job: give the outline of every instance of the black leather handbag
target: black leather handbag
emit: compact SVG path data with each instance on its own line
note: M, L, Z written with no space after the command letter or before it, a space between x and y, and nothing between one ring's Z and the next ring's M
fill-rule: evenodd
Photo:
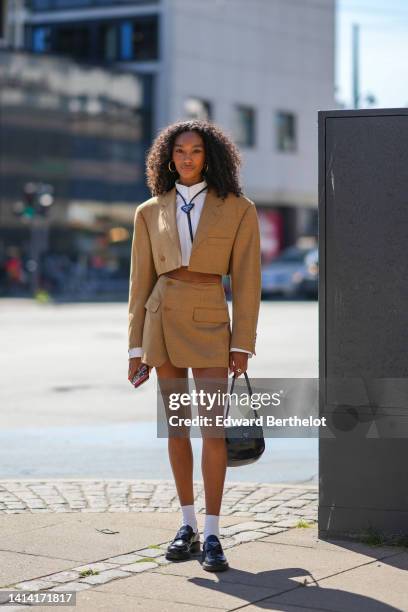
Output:
M252 425L241 425L225 427L225 436L228 456L227 461L227 467L240 466L253 463L259 459L265 450L265 443L262 426L254 424ZM250 397L252 396L252 391L246 371L244 373ZM234 373L230 393L232 394L236 376ZM228 397L228 405L225 417L228 416L230 404ZM255 419L258 416L252 407Z

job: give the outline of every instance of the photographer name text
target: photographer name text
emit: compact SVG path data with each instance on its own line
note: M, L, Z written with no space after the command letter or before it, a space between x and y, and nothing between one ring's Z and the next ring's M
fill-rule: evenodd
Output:
M326 417L315 417L311 416L304 418L293 416L282 418L278 418L273 415L261 415L252 418L242 417L225 417L222 415L217 415L214 417L200 415L192 418L180 417L177 415L171 415L168 423L172 426L204 426L206 427L211 426L238 427L247 426L288 427L315 427L326 426Z

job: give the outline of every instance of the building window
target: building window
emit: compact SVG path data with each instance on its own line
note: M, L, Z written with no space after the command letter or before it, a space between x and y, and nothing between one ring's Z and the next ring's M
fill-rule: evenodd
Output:
M296 139L296 117L294 113L279 111L276 114L276 125L277 147L279 151L295 151L297 146Z
M72 57L80 61L105 62L113 62L118 60L131 61L142 61L158 59L158 23L157 16L144 16L133 20L106 20L56 24L51 26L34 26L32 37L32 50L37 53L51 52Z
M105 61L109 62L112 61L116 61L118 57L118 30L117 25L104 23L100 25L99 32L99 48L100 50L99 57Z
M58 54L70 56L80 60L90 59L92 53L91 38L91 31L89 25L73 24L66 24L56 29L54 51Z
M121 61L135 61L158 60L158 20L157 16L148 16L132 20L126 20L121 23L120 41L121 57Z
M139 5L158 4L160 0L26 0L27 7L32 11L45 11L66 9L87 8L89 7L94 8L100 8L104 6Z
M190 97L185 100L184 107L184 114L187 119L211 120L212 116L212 106L210 102L194 97Z
M234 118L234 135L235 141L239 146L253 147L255 144L255 109L247 106L236 105L235 109Z
M49 27L37 27L33 29L32 42L32 48L35 53L44 53L51 50L51 32Z

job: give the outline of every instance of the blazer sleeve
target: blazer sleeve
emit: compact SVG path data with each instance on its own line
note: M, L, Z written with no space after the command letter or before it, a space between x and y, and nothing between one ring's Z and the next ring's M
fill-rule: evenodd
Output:
M153 258L150 238L145 220L140 207L137 207L134 219L134 230L131 251L131 260L129 286L128 317L128 349L142 346L142 340L145 315L145 310L144 306L152 290L157 279L157 275Z
M259 223L255 205L252 201L244 214L239 225L232 249L229 270L231 282L232 298L232 331L230 343L230 347L240 347L255 354L256 333L261 297L261 256Z

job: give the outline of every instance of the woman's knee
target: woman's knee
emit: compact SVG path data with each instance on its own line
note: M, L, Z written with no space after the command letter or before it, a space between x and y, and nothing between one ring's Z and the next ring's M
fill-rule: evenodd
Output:
M222 448L226 446L225 433L221 430L215 432L213 428L209 430L202 430L202 436L203 448L216 449Z

